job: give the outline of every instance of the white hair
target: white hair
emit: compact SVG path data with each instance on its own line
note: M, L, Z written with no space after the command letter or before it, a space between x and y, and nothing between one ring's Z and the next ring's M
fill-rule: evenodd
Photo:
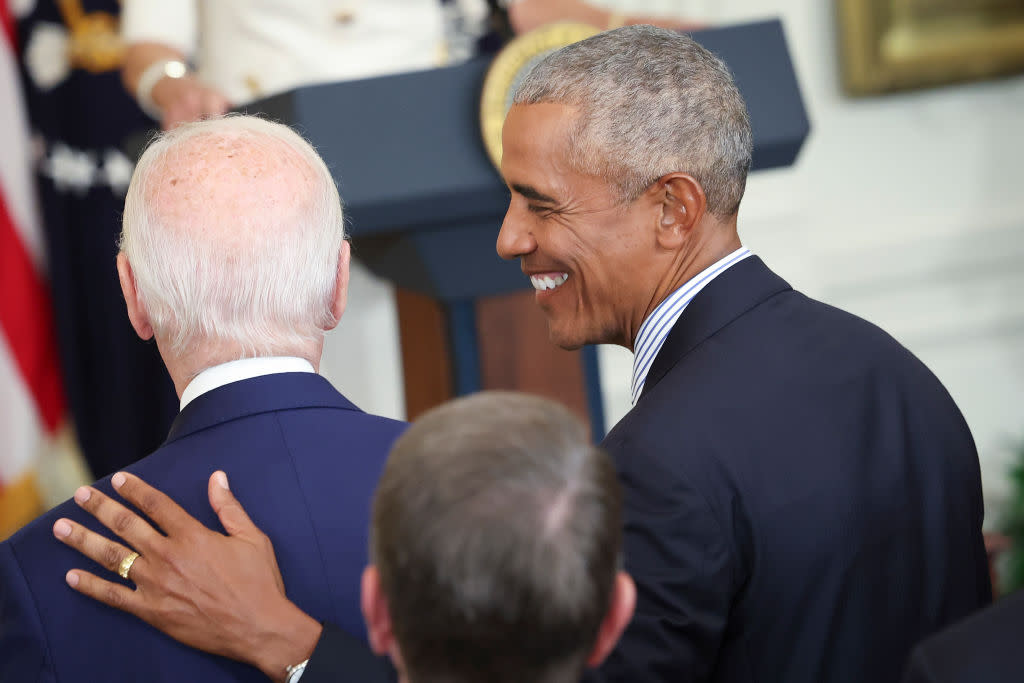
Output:
M167 340L174 353L181 354L212 344L237 346L239 357L286 354L321 339L324 331L336 324L332 311L340 251L345 235L342 205L332 174L312 146L287 126L251 116L237 115L185 124L155 138L138 161L126 197L120 246L134 272L135 286L157 336ZM263 197L259 191L235 193L217 191L217 178L232 178L243 190L248 181L257 187L297 188L290 196ZM194 191L174 191L180 180ZM265 164L246 161L265 159Z
M747 109L727 67L716 56L683 34L650 26L629 26L600 34L558 50L539 62L525 77L514 95L514 104L559 103L581 108L570 142L570 162L578 172L598 175L619 189L621 200L632 201L661 176L674 172L690 173L704 189L710 213L729 216L738 210L752 156L752 135Z

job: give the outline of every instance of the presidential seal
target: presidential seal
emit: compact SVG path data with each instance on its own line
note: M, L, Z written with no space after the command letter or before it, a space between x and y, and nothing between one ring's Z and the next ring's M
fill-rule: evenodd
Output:
M506 114L511 106L513 96L521 81L533 66L553 51L597 34L600 30L587 24L565 22L559 22L546 25L515 38L499 52L489 69L484 81L480 111L481 132L488 155L496 167L500 168L502 152L501 133Z

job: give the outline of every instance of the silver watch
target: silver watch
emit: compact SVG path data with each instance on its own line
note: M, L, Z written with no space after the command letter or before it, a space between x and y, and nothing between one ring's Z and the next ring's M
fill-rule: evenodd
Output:
M188 74L189 68L183 61L175 59L160 59L147 66L140 76L135 91L135 96L139 105L149 116L158 121L162 118L162 114L152 98L152 92L156 84L164 77L173 78L181 78Z
M286 667L286 683L298 683L309 661L309 658L297 664Z

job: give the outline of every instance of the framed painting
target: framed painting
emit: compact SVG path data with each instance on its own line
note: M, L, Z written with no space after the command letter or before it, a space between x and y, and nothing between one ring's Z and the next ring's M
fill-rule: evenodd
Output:
M841 66L844 89L851 95L866 95L984 78L1024 71L1024 0L837 0L841 53Z

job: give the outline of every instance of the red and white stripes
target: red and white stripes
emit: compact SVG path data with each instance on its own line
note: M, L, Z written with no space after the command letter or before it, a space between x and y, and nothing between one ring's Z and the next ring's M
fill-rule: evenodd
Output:
M15 516L34 515L40 511L19 509L19 502L9 499L16 494L25 501L35 498L25 494L25 480L32 475L33 464L46 440L54 435L64 416L64 399L57 361L56 343L50 298L43 273L43 238L35 200L35 192L31 170L31 146L18 75L15 27L8 0L0 0L0 535L16 523Z

